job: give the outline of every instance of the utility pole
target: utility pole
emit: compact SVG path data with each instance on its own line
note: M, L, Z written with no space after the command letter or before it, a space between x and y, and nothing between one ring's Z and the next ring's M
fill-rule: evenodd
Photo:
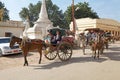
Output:
M72 0L72 15L73 27L73 31L74 35L76 31L75 28L75 24L74 11L74 0Z

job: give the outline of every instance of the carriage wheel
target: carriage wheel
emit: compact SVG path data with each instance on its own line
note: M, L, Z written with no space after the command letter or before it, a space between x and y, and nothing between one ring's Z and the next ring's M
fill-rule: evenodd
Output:
M58 47L57 52L58 50L58 56L61 61L65 61L70 59L72 55L72 47L70 43L66 42L62 42Z
M46 52L44 56L49 60L54 60L55 59L57 55L57 51L49 51L47 54Z

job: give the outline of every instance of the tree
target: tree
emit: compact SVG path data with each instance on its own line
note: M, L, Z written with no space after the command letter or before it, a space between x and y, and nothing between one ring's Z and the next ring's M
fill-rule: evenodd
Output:
M67 24L66 26L66 22L67 22L65 18L63 12L62 14L62 10L59 10L59 7L57 5L53 4L51 0L48 0L47 3L47 10L49 18L53 23L53 26L58 26L62 28L67 28L65 29L69 28Z
M46 0L46 7L48 14L49 19L53 22L53 26L56 26L54 27L58 26L62 28L68 28L68 24L67 26L65 22L67 22L64 16L64 12L63 14L61 9L60 11L59 8L57 5L53 4L51 0ZM28 15L29 17L29 21L30 19L31 23L36 21L38 18L41 7L41 1L38 2L38 3L34 5L31 3L30 3L28 8L22 8L22 12L21 10L19 14L23 21L25 20ZM33 26L32 24L31 26Z
M19 14L23 21L24 21L28 18L30 20L30 24L32 27L34 23L38 18L39 13L41 6L41 2L40 1L35 5L34 6L31 2L28 7L27 9L26 7L22 8L22 9Z
M89 8L89 3L88 2L80 3L82 2L79 3L75 5L74 6L75 11L74 9L75 13L74 11L74 16L76 19L89 17L92 18L99 18L99 17L96 12L94 12L91 8L90 6ZM65 12L65 16L67 20L67 21L69 25L72 20L72 6L69 6Z
M9 20L9 11L5 8L4 4L0 1L0 21L4 21Z

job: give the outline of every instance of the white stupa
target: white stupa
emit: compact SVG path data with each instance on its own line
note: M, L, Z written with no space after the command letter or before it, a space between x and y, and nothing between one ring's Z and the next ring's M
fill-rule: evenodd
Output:
M33 39L43 39L44 36L47 35L47 31L48 29L53 27L53 23L48 19L48 15L46 9L46 4L45 0L42 0L41 11L40 11L38 20L36 21L33 27L28 29L27 32L27 34L28 38Z

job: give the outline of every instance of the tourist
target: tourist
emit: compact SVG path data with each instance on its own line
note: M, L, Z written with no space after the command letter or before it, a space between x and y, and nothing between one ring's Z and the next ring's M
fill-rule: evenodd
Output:
M56 44L60 42L61 40L61 36L59 31L56 31L56 35L52 36L51 39L51 44Z
M58 44L61 40L61 36L59 31L56 31L56 40Z
M45 36L44 40L46 44L50 44L51 43L51 39L53 35L52 35L50 31L47 32L49 33Z

